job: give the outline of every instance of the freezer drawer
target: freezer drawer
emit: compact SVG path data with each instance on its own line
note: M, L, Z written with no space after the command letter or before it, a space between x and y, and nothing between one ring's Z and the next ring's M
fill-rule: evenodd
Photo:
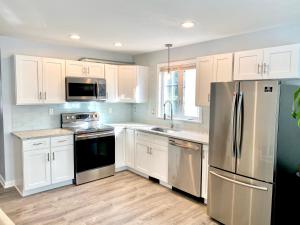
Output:
M272 184L266 183L243 177L227 172L226 172L210 167L209 170L209 179L208 202L208 215L213 218L222 223L228 225L270 225L271 221L272 191Z

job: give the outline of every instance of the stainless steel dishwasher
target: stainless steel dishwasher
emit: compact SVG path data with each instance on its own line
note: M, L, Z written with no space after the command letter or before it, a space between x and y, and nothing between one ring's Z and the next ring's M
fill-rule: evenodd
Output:
M201 154L202 146L201 144L170 138L169 137L168 170L168 179L171 186L188 193L197 197L200 197L201 189L201 178L202 158Z

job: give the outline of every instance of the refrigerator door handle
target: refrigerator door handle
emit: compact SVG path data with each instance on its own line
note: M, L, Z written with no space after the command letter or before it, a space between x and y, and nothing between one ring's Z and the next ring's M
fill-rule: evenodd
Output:
M242 137L242 133L243 127L242 129L243 123L243 94L241 91L239 94L239 97L237 109L237 122L236 140L236 144L237 156L240 157L241 155L241 151Z
M232 102L231 114L231 118L232 122L231 120L232 132L231 132L232 134L232 139L231 144L233 156L237 155L236 154L236 105L237 97L237 93L234 93L234 96Z
M255 189L264 191L268 191L268 188L267 187L263 187L249 184L234 180L229 178L216 173L212 171L209 171L209 173L222 179L230 182L236 184L247 187Z

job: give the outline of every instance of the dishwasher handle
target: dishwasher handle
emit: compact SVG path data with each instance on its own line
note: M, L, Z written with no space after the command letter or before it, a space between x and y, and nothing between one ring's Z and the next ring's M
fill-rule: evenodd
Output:
M173 139L170 139L169 141L169 145L175 146L181 148L197 151L201 150L201 148L199 144L197 144L185 141L177 141Z

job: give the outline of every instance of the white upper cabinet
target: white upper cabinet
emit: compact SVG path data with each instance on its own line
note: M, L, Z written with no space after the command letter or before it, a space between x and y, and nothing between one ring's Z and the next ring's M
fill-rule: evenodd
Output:
M48 58L43 58L43 99L44 103L64 103L65 101L65 60Z
M213 73L213 56L209 56L205 57L201 57L197 58L197 62L196 69L197 73L196 82L196 105L199 106L207 106L209 105L210 97L210 85L214 78Z
M216 82L229 82L233 80L233 53L226 53L228 54L224 54L214 55L213 58L214 62L213 63L213 71L214 77L213 81Z
M255 50L239 52L235 53L234 74L234 80L248 80L271 79L283 79L300 78L299 67L299 54L300 50L299 45L288 45L286 46L282 46Z
M42 58L38 57L31 56L27 56L15 55L15 81L16 103L17 105L22 104L36 104L40 103L41 99L42 91Z
M254 50L239 52L235 53L234 72L234 80L258 80L263 78L262 75L262 70L263 54L263 50L259 49L258 50Z
M71 60L67 60L66 63L66 76L69 77L80 77L99 78L105 78L104 73L104 64L98 63L94 63L86 62Z
M197 73L196 84L196 106L209 106L210 102L210 88L211 82L227 82L232 81L233 71L233 53L227 53L225 54L221 54L217 55L207 56L197 58L197 62L196 69Z
M107 98L107 102L116 102L118 99L118 66L116 65L106 64L105 67L105 76L106 82Z
M130 102L134 101L135 97L136 88L137 78L137 70L136 66L119 66L118 77L118 90L119 100L127 102L126 101Z
M84 62L71 60L66 60L66 76L69 77L80 77L84 76L84 75L86 71Z
M86 71L86 76L90 78L105 78L104 68L104 64L98 63L91 63L87 62L85 63Z
M300 60L299 57L299 52L300 50L299 45L290 45L288 46L283 46L264 49L264 55L263 74L265 79L275 79L296 78L300 78L299 67Z
M65 60L58 59L35 57L31 56L15 55L15 77L16 83L15 87L16 97L16 105L37 104L57 104L65 102Z
M146 67L133 65L120 65L118 71L118 100L122 102L140 103L145 102L147 101L148 95L148 70Z

